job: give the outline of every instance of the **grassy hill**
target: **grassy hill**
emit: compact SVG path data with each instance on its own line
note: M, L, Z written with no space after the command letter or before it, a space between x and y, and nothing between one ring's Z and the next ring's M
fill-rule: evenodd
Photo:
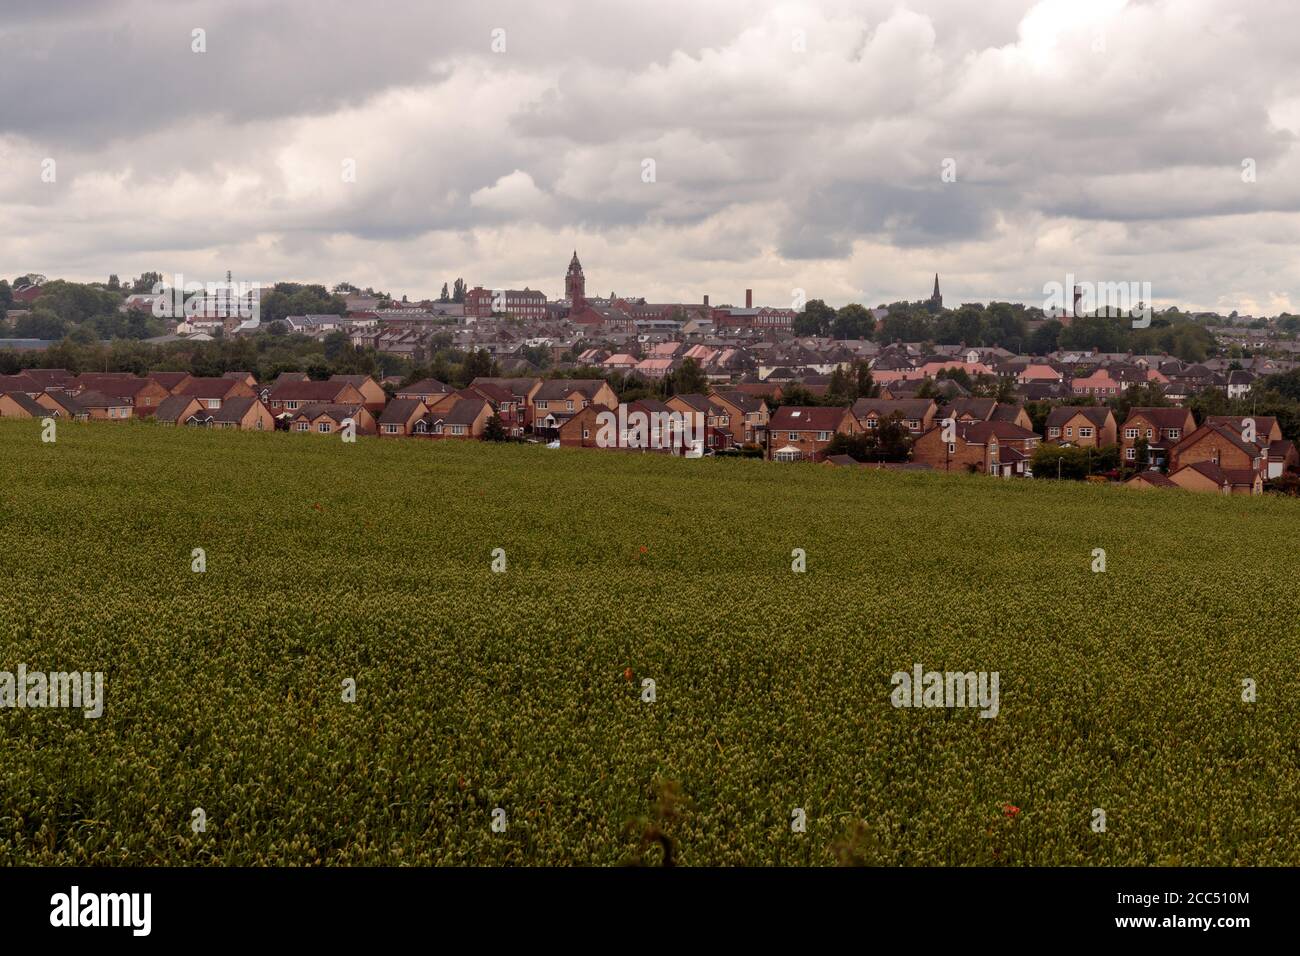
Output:
M61 710L0 710L0 864L519 864L660 862L663 833L681 864L1300 864L1300 587L1300 513L1295 502L741 461L692 461L535 447L207 432L134 424L60 424L57 443L42 444L38 423L1 420L0 434L0 670L103 670L108 704L100 720ZM924 669L999 672L1000 713L893 707L891 673ZM794 548L806 550L806 573L791 572ZM793 809L806 811L806 833L791 832ZM1242 702L1242 679L1256 681L1258 700ZM1090 829L1095 808L1106 811L1106 833ZM1091 571L1095 548L1106 550L1106 572ZM205 810L206 832L192 832L193 809ZM506 572L491 571L495 548L505 549ZM191 570L194 548L205 550L206 572ZM506 832L491 830L495 808L505 810ZM341 699L347 678L356 681L356 702Z

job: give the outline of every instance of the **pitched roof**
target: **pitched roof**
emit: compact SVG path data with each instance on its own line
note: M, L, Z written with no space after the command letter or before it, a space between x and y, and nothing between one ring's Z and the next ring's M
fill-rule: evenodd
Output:
M274 402L291 401L302 401L329 404L333 404L345 389L355 388L348 383L340 381L294 381L282 382L277 380L269 395L269 399ZM190 392L188 386L185 391Z
M198 400L192 395L172 395L160 402L155 411L155 419L160 420L179 421L181 417L189 406Z
M426 378L397 389L397 394L446 394L454 390L450 386L433 378Z
M41 416L47 415L49 410L37 402L26 393L18 391L2 393L25 411L34 416L40 415Z
M1140 415L1161 429L1172 428L1181 428L1185 426L1189 413L1187 409L1180 407L1135 407L1130 409L1125 425L1135 417Z
M225 400L219 409L215 409L210 412L210 418L216 422L240 422L252 407L261 403L259 398L248 396L241 396Z
M565 399L570 395L576 392L581 393L588 400L592 399L601 386L606 384L604 379L556 379L544 381L533 399L547 401Z
M904 420L922 420L935 403L930 399L900 399L892 400L877 398L860 398L852 404L852 413L857 419L865 418L869 413L874 412L888 418L897 412Z
M180 390L180 394L187 395L202 399L223 399L241 384L235 380L222 377L195 377L186 382Z
M339 423L349 418L355 418L365 406L356 404L318 403L312 403L302 407L293 415L294 419L305 418L309 420L314 420L321 417L328 417Z
M1098 428L1103 428L1111 414L1110 408L1098 406L1058 406L1051 409L1046 421L1046 427L1062 427L1069 421L1077 416L1082 415Z
M773 431L797 431L801 430L834 431L840 426L848 409L844 407L782 406L774 412L769 422L769 429Z
M147 377L152 379L160 385L170 391L173 390L190 377L190 373L173 371L162 371L158 372L151 372Z
M418 411L423 408L427 409L422 400L417 398L408 399L396 398L388 403L378 420L379 424L404 424Z
M107 408L130 407L129 403L119 396L109 396L94 390L84 390L77 395L77 402L84 408Z

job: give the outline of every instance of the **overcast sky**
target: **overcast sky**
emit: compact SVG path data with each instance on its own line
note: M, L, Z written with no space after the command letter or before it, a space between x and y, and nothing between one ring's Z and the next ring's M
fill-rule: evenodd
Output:
M0 32L0 272L90 280L155 270L192 279L347 281L418 299L461 275L472 285L539 288L557 298L575 246L586 270L588 294L643 295L655 301L740 302L747 287L761 304L788 305L796 287L836 305L926 298L938 271L947 305L1000 298L1042 305L1044 282L1079 279L1150 282L1155 304L1270 315L1300 307L1300 10L1294 0L882 0L771 3L758 0L297 0L59 0L4 0ZM200 28L207 52L192 51Z

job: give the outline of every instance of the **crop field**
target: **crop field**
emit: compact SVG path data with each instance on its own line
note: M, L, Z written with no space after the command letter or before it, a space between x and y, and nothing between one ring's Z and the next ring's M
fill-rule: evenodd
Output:
M169 429L147 424L60 423L56 443L42 443L38 421L0 421L0 670L103 672L103 716L72 709L0 708L0 865L660 865L1090 865L1300 864L1300 510L1294 501L742 461L684 460L579 450ZM997 716L969 707L894 707L892 674L924 670L998 673Z

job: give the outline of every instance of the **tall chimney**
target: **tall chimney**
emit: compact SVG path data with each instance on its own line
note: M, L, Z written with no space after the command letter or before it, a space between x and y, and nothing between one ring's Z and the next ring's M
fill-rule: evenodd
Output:
M705 307L709 307L710 303L708 294L703 295L703 304Z
M753 296L752 289L746 289L746 301L745 305L746 309L752 309Z

